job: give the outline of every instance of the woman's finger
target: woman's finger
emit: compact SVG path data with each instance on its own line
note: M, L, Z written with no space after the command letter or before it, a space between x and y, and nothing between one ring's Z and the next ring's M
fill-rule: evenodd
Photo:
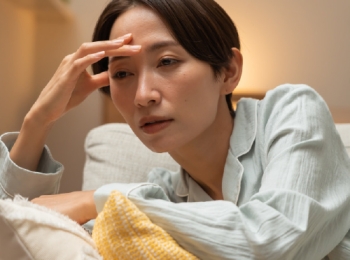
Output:
M135 55L135 54L140 52L142 46L138 45L125 45L119 49L107 51L103 51L96 53L87 55L82 58L75 60L72 65L73 66L70 72L69 76L75 78L75 79L89 66L105 57L110 56L130 56Z
M87 67L96 62L100 60L105 57L106 57L106 53L105 51L101 51L101 52L91 54L84 56L85 57L73 61L71 66L72 66L71 70L68 73L70 78L74 80L77 80L81 73L83 73L86 69Z
M111 40L105 41L91 42L83 43L74 55L74 59L78 59L88 55L91 54L99 52L104 51L110 50L122 47L125 44L129 43L131 40L131 34L127 34L129 35L124 36Z
M140 52L141 48L141 45L123 45L123 46L117 49L107 50L106 52L106 56L112 57L117 56L131 56L135 54Z
M106 86L108 86L110 84L109 81L109 75L107 71L106 71L99 74L93 75L91 78L91 86L92 86L90 91L92 92L93 91L96 89Z

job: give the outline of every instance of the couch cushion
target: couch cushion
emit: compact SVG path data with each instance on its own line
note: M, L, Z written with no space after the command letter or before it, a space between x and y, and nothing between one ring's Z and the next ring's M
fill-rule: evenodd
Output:
M179 170L179 165L166 153L155 153L149 150L135 135L127 124L121 123L114 123L100 126L90 131L87 136L85 143L86 160L84 169L83 190L89 190L96 189L108 183L134 183L145 182L151 169L155 167L162 167L174 171Z
M97 259L102 260L93 241L86 231L78 224L62 214L53 211L41 206L32 203L18 196L13 200L0 200L0 259L64 259Z

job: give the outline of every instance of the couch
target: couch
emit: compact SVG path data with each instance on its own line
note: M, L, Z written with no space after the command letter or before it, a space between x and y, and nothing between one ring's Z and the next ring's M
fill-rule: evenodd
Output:
M21 197L17 197L13 200L0 200L0 260L5 259L86 259L102 260L95 243L83 228L67 217L48 209L32 203ZM126 124L108 124L96 128L90 131L86 138L85 146L86 154L86 161L84 171L83 190L95 189L107 183L118 182L146 182L148 172L154 167L163 167L175 171L179 169L179 165L167 154L157 154L150 151L141 143ZM350 156L350 124L336 125L336 127ZM347 257L336 257L330 259L350 259Z

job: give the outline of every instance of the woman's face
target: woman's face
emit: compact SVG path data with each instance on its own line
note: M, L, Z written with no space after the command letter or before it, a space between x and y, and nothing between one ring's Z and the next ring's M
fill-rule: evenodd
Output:
M215 124L221 109L228 109L222 89L223 82L222 78L216 79L210 65L194 58L176 41L158 15L146 7L136 6L123 13L115 22L111 31L110 39L114 39L132 32L132 45L142 45L141 53L128 57L110 57L109 72L111 95L113 103L142 142L153 151L160 152L169 152L201 141Z

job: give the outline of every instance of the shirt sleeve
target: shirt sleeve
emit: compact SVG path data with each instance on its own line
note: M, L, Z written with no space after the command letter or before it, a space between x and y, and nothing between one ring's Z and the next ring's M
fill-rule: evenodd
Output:
M201 259L322 259L340 243L350 228L350 162L338 135L327 107L319 95L308 87L301 86L294 88L282 88L269 94L260 105L260 126L258 130L260 135L255 144L260 150L264 171L260 190L246 203L240 206L228 201L219 201L176 203L170 201L164 189L155 184L113 184L105 186L96 191L95 200L98 211L102 210L105 201L112 190L119 190L154 222L168 232L181 246Z
M59 190L60 181L64 168L62 165L53 159L49 150L46 146L43 151L38 166L37 171L30 171L20 167L11 160L9 153L19 133L7 133L0 136L0 199L12 198L17 194L30 199L43 195L56 194Z

